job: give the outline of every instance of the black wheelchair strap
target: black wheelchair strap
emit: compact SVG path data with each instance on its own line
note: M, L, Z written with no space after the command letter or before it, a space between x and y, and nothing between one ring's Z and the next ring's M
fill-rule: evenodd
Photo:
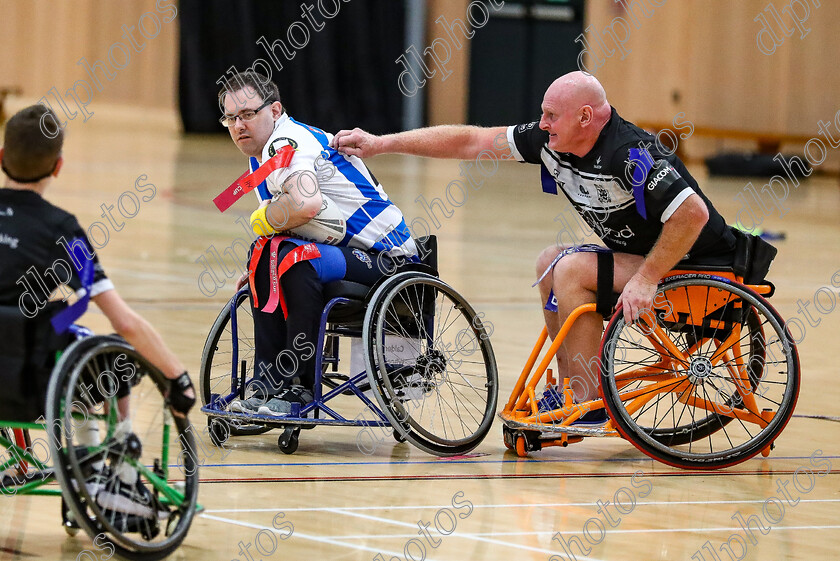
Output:
M596 303L596 312L606 318L611 315L614 302L613 292L614 276L614 258L612 252L597 252L597 280Z

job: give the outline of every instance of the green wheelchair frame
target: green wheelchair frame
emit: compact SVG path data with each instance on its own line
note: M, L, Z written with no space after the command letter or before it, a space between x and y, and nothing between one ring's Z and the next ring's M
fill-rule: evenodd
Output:
M197 503L198 463L192 427L186 418L173 417L162 398L167 386L165 376L118 336L96 336L83 327L71 326L76 341L61 353L50 378L46 401L46 419L42 415L36 422L0 421L0 444L10 457L0 464L2 494L62 496L62 522L68 534L73 535L82 527L98 546L108 542L119 555L128 559L151 560L165 557L178 548L185 537L194 516L201 508ZM95 406L102 409L101 414L92 410L89 375L96 372L112 374L129 369L133 372L127 382L136 387L146 375L154 384L154 390L145 387L138 400L151 398L137 406L155 412L143 438L148 443L158 440L149 438L151 431L160 431L161 447L150 463L135 427L123 438L117 438L118 408L116 391L109 392L96 382L99 392ZM150 506L155 517L146 518L100 507L95 498L97 494L89 488L93 464L97 461L114 465L123 462L133 467L150 490ZM78 419L106 427L105 435L98 446L87 446L74 442ZM175 443L180 446L184 479L180 486L169 482L170 447L173 425L177 436ZM39 457L29 433L36 430L46 431L51 465ZM112 473L111 489L121 484ZM165 527L160 528L161 516L166 518ZM57 481L61 489L47 487ZM158 407L162 413L162 420L158 422Z

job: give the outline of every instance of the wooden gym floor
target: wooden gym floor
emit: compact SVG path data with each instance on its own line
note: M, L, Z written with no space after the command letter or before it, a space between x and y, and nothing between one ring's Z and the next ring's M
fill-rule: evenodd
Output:
M820 313L838 296L830 281L840 282L840 191L835 177L805 180L786 200L791 210L782 218L774 211L761 226L786 233L770 275L778 290L772 301L786 319L797 315L797 300L813 302L818 288L828 286L809 307L814 326L800 316L807 331L800 348L802 386L796 413L770 456L712 473L682 472L651 460L621 439L586 440L565 449L551 448L521 459L504 450L498 419L486 440L467 458L439 459L386 437L371 456L357 448L358 430L325 428L302 432L298 453L287 457L276 448L277 433L230 439L226 452L213 448L205 434L199 501L206 507L173 559L428 559L569 559L560 540L569 541L573 558L621 560L834 559L840 542L840 525L835 514L840 503L840 411L836 381L840 312ZM221 253L242 231L235 218L250 214L250 198L221 215L210 200L241 172L246 162L226 136L182 138L170 124L154 126L95 118L86 124L71 123L67 139L65 167L46 197L77 214L82 224L103 223L109 238L99 257L122 295L155 325L196 376L206 332L234 286L232 278L211 298L201 293L196 283L203 268L197 261L212 246ZM538 167L506 163L445 217L438 210L441 277L461 292L494 328L492 339L501 379L500 402L504 403L541 326L532 265L539 251L554 240L565 201L540 193ZM69 539L59 525L59 504L55 498L19 497L0 499L0 559L104 559L84 534ZM408 218L429 218L418 197L445 199L447 183L459 178L458 163L386 156L367 162ZM157 191L118 232L102 215L101 205L116 205L124 192L134 192L137 178L141 184L153 183ZM734 198L747 181L709 178L698 168L696 178L730 223L741 206ZM101 333L109 330L103 316L93 310L83 322ZM205 427L205 417L198 411L191 416L196 427ZM741 530L739 515L751 522L751 536ZM417 523L432 524L426 538ZM604 513L596 502L610 503ZM436 518L444 534L434 531Z

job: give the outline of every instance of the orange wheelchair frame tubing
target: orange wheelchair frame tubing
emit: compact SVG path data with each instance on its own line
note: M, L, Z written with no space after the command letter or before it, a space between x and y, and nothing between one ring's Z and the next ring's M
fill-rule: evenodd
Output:
M681 402L722 415L757 424L763 428L772 420L774 412L765 410L759 416L751 412L757 409L743 357L738 353L731 357L736 365L727 360L727 369L747 409L724 408L719 404L682 392L691 382L686 374L675 377L669 372L687 369L690 362L690 355L701 343L697 343L685 352L679 350L656 322L643 321L650 329L645 332L648 340L661 355L661 361L657 364L615 376L618 390L638 378L640 370L645 372L645 379L656 384L622 394L628 412L632 413L639 410L655 396L663 392L677 392ZM567 318L538 365L534 368L548 338L547 327L543 328L500 416L504 421L512 421L520 425L533 425L536 431L547 426L562 433L559 439L542 441L541 446L564 446L582 440L583 436L563 433L564 427L569 427L583 415L591 411L605 408L602 390L601 398L580 403L573 403L572 391L566 378L563 385L564 399L562 408L545 411L538 411L537 388L544 376L547 384L556 384L552 372L548 367L577 319L584 313L595 313L596 304L590 303L576 307ZM663 280L682 274L710 274L739 283L762 295L772 294L772 285L743 285L742 278L727 272L672 270ZM718 348L710 359L713 365L720 363L741 339L740 326L736 326L724 342L716 343ZM685 294L680 294L669 300L672 316L682 311L688 316L689 321L703 318L694 318L689 303L691 295L686 289ZM603 427L603 436L620 436L612 418ZM716 308L726 305L729 300L725 295L718 295L719 301L710 303ZM524 455L519 442L515 445L519 454ZM761 453L766 456L770 451L769 446Z

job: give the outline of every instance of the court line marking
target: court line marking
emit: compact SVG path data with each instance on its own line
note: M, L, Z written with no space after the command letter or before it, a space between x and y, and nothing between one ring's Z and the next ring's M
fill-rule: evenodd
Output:
M362 545L342 542L334 538L304 534L295 530L288 538L297 537L323 543L376 553L381 553L392 556L401 556L403 552L396 552L385 550L375 549ZM250 528L258 530L267 530L275 533L279 533L277 528L210 515L205 512L199 516L217 521ZM430 561L434 561L433 559L427 558Z
M337 509L345 511L378 510L389 510L430 509L451 508L451 504L444 505L406 505L394 506L388 505L360 506L308 507L241 509L206 509L205 513L229 513L286 512L325 511ZM473 508L513 508L597 506L596 502L569 502L565 503L543 503L525 504L521 503L509 504L473 504ZM663 505L732 504L745 504L764 503L766 500L711 500L709 501L637 501L636 505L658 506ZM823 503L840 502L840 499L799 499L803 503Z
M727 471L704 471L646 472L639 470L635 472L566 472L515 474L450 474L428 475L388 475L366 476L292 476L284 478L276 477L216 478L200 478L201 484L260 483L362 482L393 481L438 481L485 480L534 479L542 478L546 479L613 478L626 478L634 476L640 472L645 476L654 478L667 477L687 477L764 476L795 475L796 470L787 469L785 470L775 470L771 473L761 470ZM840 475L840 470L832 470L828 475Z
M569 463L596 462L613 463L646 461L659 465L655 460L641 454L639 457L630 459L616 458L599 459L595 458L563 459L518 458L507 460L449 460L445 461L435 460L402 461L340 462L287 462L265 463L253 463L201 464L202 468L219 467L270 467L293 466L342 466L361 465L365 466L380 465L392 466L397 465L436 465L459 464L505 464L528 463ZM748 463L763 461L794 460L808 460L811 456L777 456L765 458L752 458ZM840 455L820 456L826 459L840 459ZM236 451L234 448L227 451Z
M710 528L699 527L695 528L679 528L669 529L665 528L655 529L606 529L606 534L662 533L707 532L718 532L743 531L743 527L716 527ZM456 532L450 535L462 537L483 536L529 536L554 535L558 533L565 535L577 534L584 535L583 529L579 531L549 531L515 532L469 533L460 534ZM815 530L838 529L840 525L808 526L777 526L773 525L772 530ZM418 534L394 534L386 536L378 535L359 535L339 536L343 539L399 538L413 537ZM522 546L515 544L507 544L518 548ZM330 535L325 537L332 538Z
M518 550L526 550L553 555L557 553L556 551L534 547L517 543L512 543L480 536L464 534L458 534L457 531L445 537L455 537L494 544L514 548ZM326 509L327 513L328 512L391 524L403 527L419 528L419 526L408 523L387 518L367 515L353 512L345 511L340 508ZM586 561L604 561L599 559L585 556L579 556L579 559ZM443 537L445 536L439 533L435 528L436 533ZM382 537L391 537L389 536L379 536Z

